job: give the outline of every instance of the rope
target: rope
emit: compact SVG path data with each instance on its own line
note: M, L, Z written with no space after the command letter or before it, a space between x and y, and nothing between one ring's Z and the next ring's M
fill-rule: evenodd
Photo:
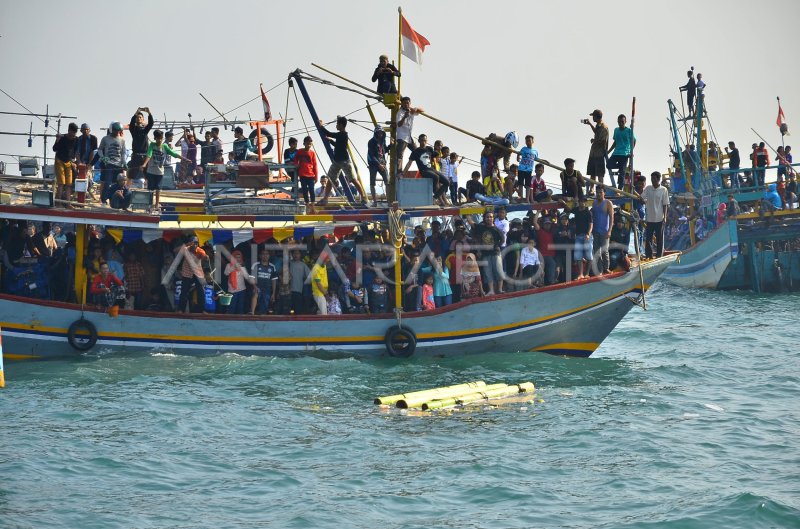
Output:
M297 75L302 79L337 88L343 90L355 93L367 98L382 101L382 98L373 94L367 93L345 86L336 84L332 82L298 70L302 75Z
M0 88L0 91L31 114L34 115L35 113L29 109L24 105L4 90ZM43 123L46 121L37 115L33 116ZM57 129L50 124L49 128L57 132ZM57 118L60 116L53 116L53 118Z
M390 209L388 212L388 228L394 244L396 248L400 248L405 234L404 224L402 218L405 212L401 209L396 210Z
M356 152L361 160L364 164L364 165L368 165L367 161L364 158L361 154L359 150L356 148L355 143L351 140L350 139L350 144L352 147Z
M292 83L291 87L294 94L299 113L301 117L306 135L306 136L310 136L309 129L305 120L301 105L300 104L296 89Z

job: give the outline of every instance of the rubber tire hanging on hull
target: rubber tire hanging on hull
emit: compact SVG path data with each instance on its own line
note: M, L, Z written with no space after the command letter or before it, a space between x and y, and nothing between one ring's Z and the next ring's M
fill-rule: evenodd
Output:
M96 345L98 337L97 329L93 323L88 320L82 318L72 323L68 329L67 338L70 345L72 347L78 351L87 351ZM78 336L78 331L84 331L79 335ZM84 333L89 333L87 338ZM79 337L83 341L78 341Z
M417 342L415 333L409 327L396 325L389 328L385 335L385 345L389 356L405 358L412 356L416 348ZM398 342L398 339L403 340Z
M274 145L274 141L273 137L266 127L261 127L262 143L266 137L266 146L262 147L261 154L266 154L271 151ZM257 148L256 142L257 140L257 129L250 132L249 138L255 147Z

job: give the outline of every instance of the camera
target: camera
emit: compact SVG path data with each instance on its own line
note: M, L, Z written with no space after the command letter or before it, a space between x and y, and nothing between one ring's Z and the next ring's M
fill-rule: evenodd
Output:
M581 119L580 123L581 122L583 124L589 124L589 120L587 119Z

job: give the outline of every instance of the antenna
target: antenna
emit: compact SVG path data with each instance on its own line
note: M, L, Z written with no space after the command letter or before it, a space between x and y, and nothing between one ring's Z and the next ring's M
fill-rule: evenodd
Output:
M32 122L30 123L29 136L27 141L28 145L28 148L32 148L33 135L32 134Z

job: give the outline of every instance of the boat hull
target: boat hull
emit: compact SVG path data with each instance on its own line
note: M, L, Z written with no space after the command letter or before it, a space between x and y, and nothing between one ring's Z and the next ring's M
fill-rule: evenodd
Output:
M292 356L302 355L376 357L388 355L384 340L387 330L398 323L393 315L286 316L230 316L122 311L114 318L101 311L81 309L73 305L1 295L0 320L5 357L12 360L69 357L82 354L69 345L67 335L70 325L83 317L96 327L99 338L88 354L122 354L160 351L191 355L234 353L251 355ZM415 356L443 356L495 352L537 351L574 356L590 356L634 305L630 298L639 296L641 290L638 268L627 272L566 284L478 299L428 312L402 314L402 325L414 331L417 341ZM644 289L648 288L678 256L674 254L642 263Z
M683 252L678 261L670 266L663 274L664 280L683 287L716 289L732 261L738 257L737 225L735 220L730 220L710 233L708 237Z

